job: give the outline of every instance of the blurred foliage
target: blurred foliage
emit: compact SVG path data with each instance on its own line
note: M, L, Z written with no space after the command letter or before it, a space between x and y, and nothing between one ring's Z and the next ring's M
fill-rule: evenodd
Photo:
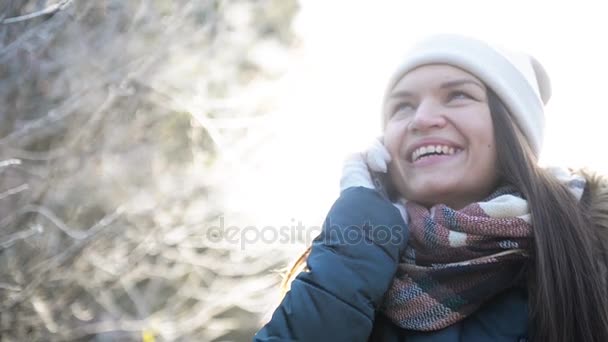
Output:
M132 341L249 340L259 325L260 308L279 279L268 271L280 265L263 253L251 255L207 243L205 227L222 213L222 185L230 181L227 170L230 166L223 155L253 148L252 142L244 138L253 121L263 116L271 104L256 97L256 90L276 78L284 71L267 57L286 55L295 42L290 23L298 9L296 0L206 1L166 0L109 0L89 1L3 0L0 4L0 256L0 336L2 341L125 340Z

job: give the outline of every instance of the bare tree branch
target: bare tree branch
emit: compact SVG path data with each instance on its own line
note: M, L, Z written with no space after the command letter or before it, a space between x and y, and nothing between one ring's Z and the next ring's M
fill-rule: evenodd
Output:
M47 15L51 15L67 7L73 0L62 0L60 3L54 4L47 7L41 10L35 12L20 16L8 18L6 18L0 21L0 24L10 24L24 21L33 19L38 17Z
M0 247L4 249L9 247L13 245L16 241L26 239L36 234L38 234L42 232L41 226L37 225L33 227L32 227L27 230L18 232L10 235L0 240Z
M3 192L0 192L0 200L12 195L25 191L29 189L29 185L27 184L23 184L18 186L7 190Z

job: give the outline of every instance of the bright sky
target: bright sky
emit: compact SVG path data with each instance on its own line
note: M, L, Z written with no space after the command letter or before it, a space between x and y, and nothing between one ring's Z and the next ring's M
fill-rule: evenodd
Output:
M608 52L604 47L608 25L600 2L516 1L331 1L303 0L301 10L294 26L304 43L292 61L281 87L281 104L277 112L277 140L261 154L264 159L263 167L253 174L238 181L238 197L256 217L255 225L288 225L301 221L306 227L319 224L337 195L341 161L346 154L361 148L380 132L380 101L388 77L409 45L424 36L434 33L461 33L471 35L532 54L545 66L552 80L553 96L546 110L546 138L542 158L545 164L579 167L585 166L608 173L608 155L603 149L606 139L604 120L607 115Z

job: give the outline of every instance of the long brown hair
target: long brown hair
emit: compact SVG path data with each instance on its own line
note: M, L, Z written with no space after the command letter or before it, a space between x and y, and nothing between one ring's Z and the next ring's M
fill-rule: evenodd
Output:
M537 161L529 145L501 102L491 90L488 95L495 133L499 172L502 181L512 185L528 200L532 219L534 243L528 270L528 291L529 295L531 332L534 340L558 342L575 341L608 341L608 302L605 278L601 269L607 262L605 251L606 242L589 217L589 192L585 193L580 202L551 174L537 165Z
M500 182L513 185L529 203L533 225L534 243L529 263L526 267L528 280L530 336L532 340L557 342L584 341L608 342L608 300L604 267L608 264L608 248L606 239L594 225L589 214L589 194L587 189L580 201L573 196L566 187L551 174L537 165L537 159L530 146L502 103L492 91L488 89L488 97L495 134ZM299 257L285 276L281 287L284 293L288 291L291 282L304 267L312 247L308 247Z

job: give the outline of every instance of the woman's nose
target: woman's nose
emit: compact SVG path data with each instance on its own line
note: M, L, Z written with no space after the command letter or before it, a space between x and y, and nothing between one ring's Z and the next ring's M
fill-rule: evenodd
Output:
M409 126L411 130L420 131L424 131L435 128L440 128L446 125L447 122L445 118L444 107L432 100L430 100L421 102L417 108L415 113Z

